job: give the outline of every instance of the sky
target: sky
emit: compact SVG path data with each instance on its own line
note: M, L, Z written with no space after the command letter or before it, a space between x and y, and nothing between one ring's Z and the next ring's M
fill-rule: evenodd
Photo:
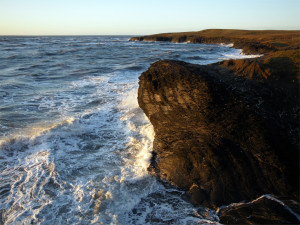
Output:
M234 29L255 29L260 30L265 29L300 30L300 0L0 0L0 35L142 35L167 32L197 31L211 28Z

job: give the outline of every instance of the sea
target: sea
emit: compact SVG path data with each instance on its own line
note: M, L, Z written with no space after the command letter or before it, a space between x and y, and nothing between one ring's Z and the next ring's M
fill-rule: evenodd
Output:
M0 36L0 224L164 224L220 224L216 212L207 208L194 206L182 198L183 192L175 187L164 185L148 174L147 168L152 154L152 143L155 135L152 126L137 103L138 78L155 61L163 59L181 60L197 64L209 64L225 59L251 57L243 55L241 50L231 48L232 45L176 43L162 42L131 42L129 36Z

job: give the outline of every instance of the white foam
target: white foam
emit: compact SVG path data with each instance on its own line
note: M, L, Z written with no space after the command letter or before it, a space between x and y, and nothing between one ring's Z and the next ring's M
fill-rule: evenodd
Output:
M128 173L134 173L136 178L140 178L144 176L148 176L147 168L149 167L150 159L152 156L152 145L154 138L154 132L153 127L138 105L137 98L137 88L135 88L123 95L121 103L119 107L125 114L121 116L121 120L126 122L128 128L131 132L127 146L129 147L129 151L134 157L126 163L123 172L126 177Z
M233 47L234 44L232 43L228 44L222 43L219 45L224 46L229 48Z
M235 59L253 58L257 58L262 56L264 55L247 55L242 53L242 50L238 49L237 50L236 48L234 53L226 54L222 54L223 57L219 58L220 60Z
M0 147L7 143L11 142L15 140L30 139L32 140L56 128L60 126L69 125L74 124L72 123L76 120L75 119L74 117L66 117L68 118L64 118L59 121L55 121L51 123L38 123L34 124L30 127L21 130L2 138L0 138Z
M137 94L138 93L137 88L133 88L130 91L124 94L123 94L120 106L119 107L124 109L133 110L137 108L139 108L137 98L138 97Z
M2 204L9 205L9 213L6 213L6 217L5 220L7 224L20 221L25 224L35 221L36 216L39 214L44 207L52 203L51 198L49 198L47 194L45 196L45 189L50 188L49 184L51 183L56 186L55 191L57 193L64 190L62 186L56 179L55 165L50 156L50 153L45 144L39 148L45 147L45 149L35 150L36 152L25 156L25 154L18 154L15 160L19 166L14 168L9 166L1 173L2 177L5 173L9 176L14 175L6 181L12 180L13 182L11 186L9 195ZM24 217L23 214L29 211L31 212L31 217ZM1 204L1 208L6 208Z

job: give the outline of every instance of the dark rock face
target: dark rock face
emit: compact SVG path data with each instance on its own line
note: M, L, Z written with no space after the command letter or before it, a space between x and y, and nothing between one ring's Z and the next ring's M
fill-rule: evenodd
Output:
M156 134L154 142L154 156L149 170L159 178L177 186L186 191L186 196L192 203L215 207L240 201L254 199L265 193L272 193L277 195L298 198L299 182L298 135L299 119L298 87L296 83L283 86L271 83L267 83L236 76L229 66L224 64L215 64L204 66L190 64L182 62L162 60L152 64L150 68L140 76L138 99L139 104L153 125Z
M233 204L225 208L221 209L218 213L221 223L226 224L299 224L300 220L299 214L295 210L299 209L299 204L293 201L281 201L277 199L272 196L263 196L251 202L247 203L243 203Z

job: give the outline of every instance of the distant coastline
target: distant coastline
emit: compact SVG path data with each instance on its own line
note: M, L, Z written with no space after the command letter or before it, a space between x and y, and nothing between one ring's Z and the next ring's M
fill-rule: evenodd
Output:
M245 54L258 54L265 53L271 51L286 50L288 46L288 48L299 49L300 35L300 30L285 31L287 30L244 30L222 29L209 29L204 31L192 32L166 33L142 36L133 37L129 40L134 41L164 41L175 42L182 43L180 42L197 43L215 43L219 44L223 43L227 44L232 43L234 48L242 48Z

